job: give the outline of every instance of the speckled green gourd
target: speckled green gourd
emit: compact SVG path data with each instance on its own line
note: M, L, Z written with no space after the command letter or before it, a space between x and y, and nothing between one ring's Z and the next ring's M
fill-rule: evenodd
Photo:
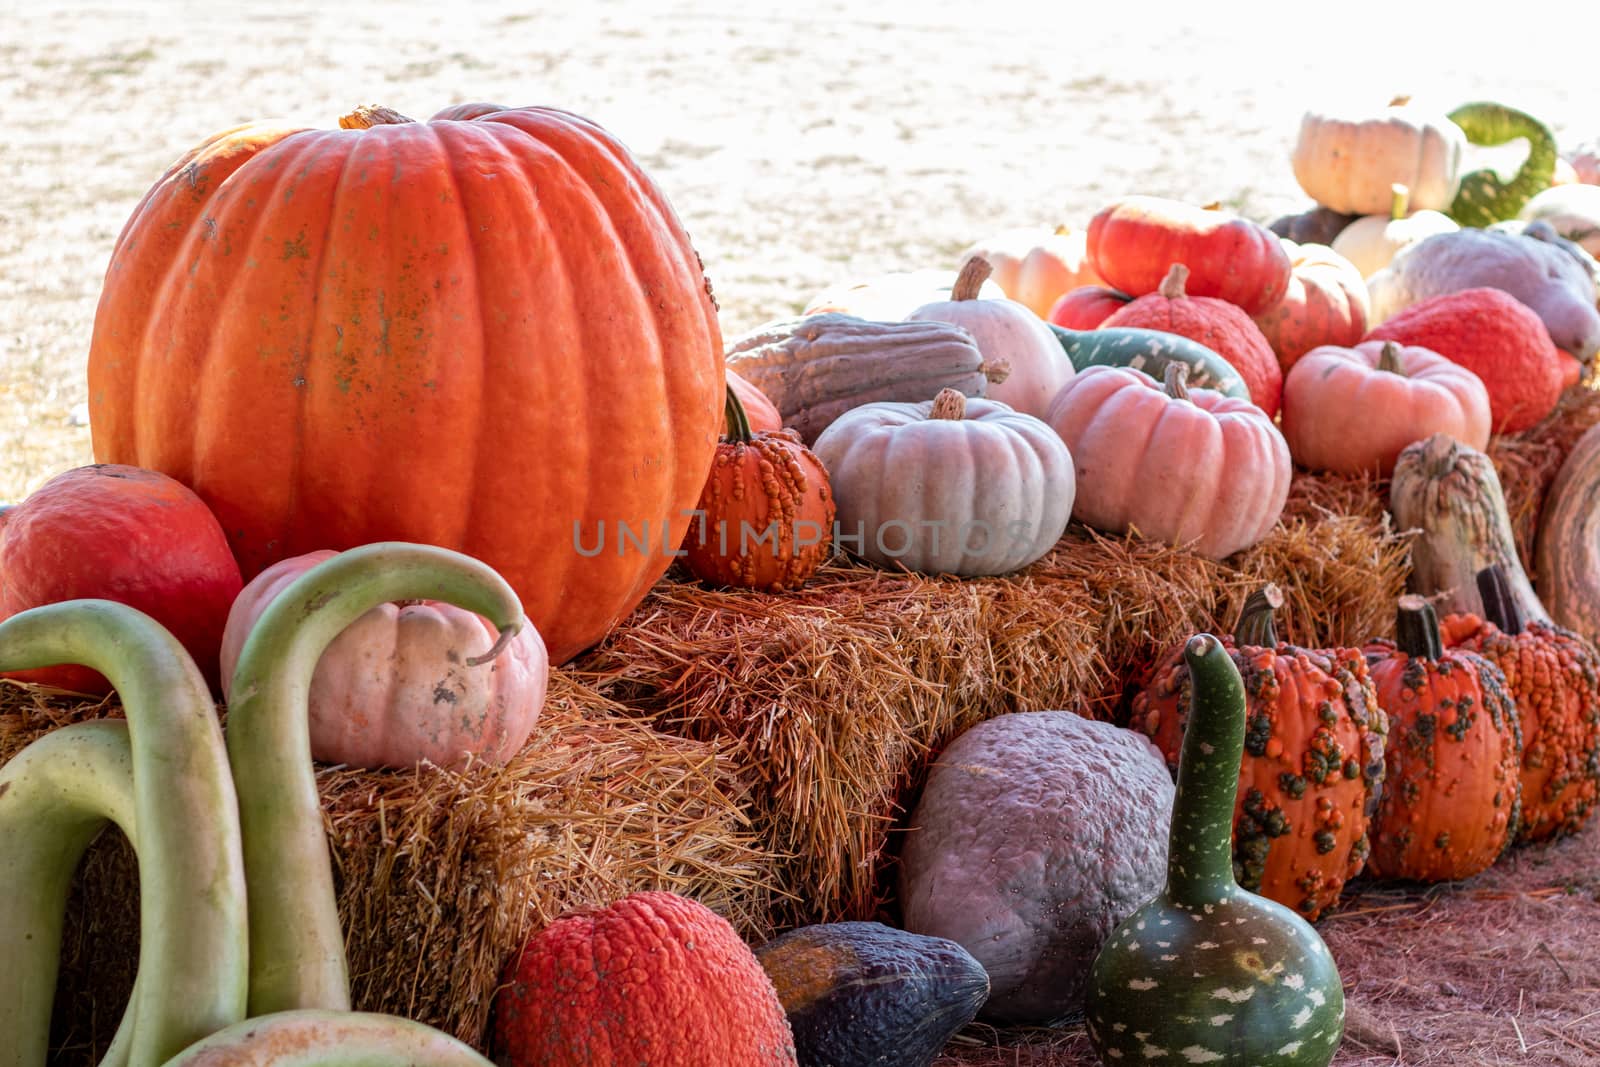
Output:
M1245 730L1245 695L1241 675L1219 639L1204 633L1189 640L1184 656L1193 681L1193 706L1182 748L1171 828L1167 883L1162 893L1119 925L1093 963L1086 1005L1088 1034L1103 1064L1116 1066L1210 1064L1219 1067L1325 1067L1334 1057L1343 1033L1344 999L1336 964L1315 929L1288 908L1240 889L1233 876L1231 830Z
M1051 329L1078 373L1093 365L1125 367L1143 372L1159 383L1164 381L1166 366L1180 362L1190 368L1186 384L1190 388L1205 388L1243 400L1251 400L1248 387L1239 372L1220 355L1208 347L1180 335L1142 328L1118 327L1081 331L1050 324Z
M1482 228L1502 220L1513 219L1533 196L1550 186L1557 158L1557 148L1553 134L1546 125L1527 113L1492 102L1474 102L1459 107L1447 116L1465 132L1469 143L1480 146L1497 146L1524 137L1530 148L1520 170L1508 181L1503 181L1492 167L1476 170L1463 176L1456 197L1447 214L1462 226Z

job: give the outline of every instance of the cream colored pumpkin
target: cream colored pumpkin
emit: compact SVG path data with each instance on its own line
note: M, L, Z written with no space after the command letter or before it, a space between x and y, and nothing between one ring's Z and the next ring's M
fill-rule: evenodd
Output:
M1304 115L1291 157L1294 174L1302 189L1322 206L1344 214L1383 215L1389 208L1392 184L1407 185L1415 210L1444 210L1452 204L1459 185L1461 164L1467 143L1465 132L1445 115L1411 105L1408 97L1398 97L1378 113L1310 111Z
M1173 363L1167 366L1165 384L1125 367L1089 366L1059 393L1046 418L1074 456L1078 489L1073 518L1097 529L1120 534L1136 529L1142 536L1176 545L1191 545L1199 554L1220 559L1260 542L1278 521L1286 502L1292 471L1289 449L1273 422L1255 404L1206 389L1187 389L1185 364Z
M382 605L359 618L328 646L314 670L308 699L312 758L362 768L409 767L424 759L440 766L460 766L468 760L504 765L524 746L539 716L545 700L549 666L544 642L531 624L524 627L495 659L475 667L466 661L483 654L496 642L497 632L486 619L447 603L424 601ZM231 697L231 677L251 628L272 601L307 570L338 553L324 549L281 561L258 574L237 596L224 629L221 658L224 694Z
M1331 247L1355 266L1365 279L1387 267L1399 250L1435 234L1459 231L1460 227L1456 222L1440 212L1426 209L1408 213L1411 204L1408 187L1396 184L1391 191L1391 205L1388 214L1366 216L1351 223L1335 237Z
M979 255L988 260L993 270L990 281L998 284L1007 298L1021 303L1042 319L1048 319L1049 312L1059 298L1073 289L1088 285L1099 285L1103 282L1087 258L1087 230L1060 225L1051 230L1039 228L1020 228L1003 231L973 245L963 252L958 267Z
M972 336L986 363L1004 363L1009 369L1006 379L989 385L985 398L1006 404L1017 411L1041 418L1057 392L1076 372L1059 341L1043 319L1018 302L1010 299L977 299L992 268L983 256L973 256L965 263L952 290L951 299L923 305L906 316L907 321L937 320L962 327Z
M963 576L998 575L1023 567L1046 554L1064 533L1074 505L1076 483L1071 455L1058 436L1044 422L993 401L967 398L949 389L930 403L872 403L847 412L825 430L813 448L830 473L842 546L884 567Z

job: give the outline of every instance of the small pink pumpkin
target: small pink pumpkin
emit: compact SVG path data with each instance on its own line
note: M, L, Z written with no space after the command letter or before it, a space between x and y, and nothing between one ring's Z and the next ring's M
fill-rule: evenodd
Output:
M1476 450L1486 449L1490 434L1490 401L1487 389L1474 372L1427 348L1386 341L1366 341L1350 347L1327 345L1314 348L1294 364L1285 380L1281 422L1294 461L1309 469L1351 474L1369 470L1383 476L1391 474L1400 452L1412 443L1442 432Z
M546 647L535 627L527 624L495 659L474 667L465 662L486 652L497 640L494 625L474 613L438 601L408 601L381 605L361 617L328 645L313 674L309 697L310 742L314 760L363 768L408 768L423 760L445 767L459 767L468 761L505 764L526 744L545 702L549 668ZM305 572L338 553L322 550L283 560L261 572L239 593L230 610L222 639L221 660L224 695L229 695L232 675L249 632L271 601Z

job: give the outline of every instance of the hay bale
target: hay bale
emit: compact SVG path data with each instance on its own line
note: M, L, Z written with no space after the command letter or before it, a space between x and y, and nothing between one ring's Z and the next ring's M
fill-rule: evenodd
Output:
M638 889L668 889L694 898L726 917L745 936L758 940L771 932L771 858L762 852L746 812L747 799L717 744L659 733L635 717L624 716L597 694L556 670L546 710L527 748L505 768L376 772L321 767L319 778L357 1009L398 1013L431 1024L474 1044L480 1041L503 965L529 934L569 908L601 906ZM132 983L137 945L137 874L131 850L114 834L95 845L76 881L64 944L56 1014L57 1063L93 1063L113 1033ZM47 730L71 721L121 713L115 705L50 700L23 686L0 685L0 763Z

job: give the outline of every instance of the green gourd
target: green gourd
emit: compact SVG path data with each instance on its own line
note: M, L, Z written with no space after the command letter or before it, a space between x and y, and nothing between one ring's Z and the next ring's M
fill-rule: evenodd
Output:
M520 602L510 585L486 564L456 552L430 546L395 542L371 544L340 553L303 573L265 608L246 640L232 676L226 742L238 796L245 874L250 890L249 1011L254 1016L296 1009L349 1010L348 970L309 739L308 690L321 652L345 629L372 608L396 600L425 599L443 601L482 615L498 628L499 638L485 654L466 661L474 666L498 655L525 623Z
M140 870L140 955L131 1002L102 1065L157 1065L200 1038L245 1018L247 963L246 891L236 798L218 718L205 680L183 646L155 620L131 607L103 600L74 600L31 609L0 623L0 670L21 670L70 663L90 667L109 678L121 699L127 718L80 723L57 729L33 742L0 768L0 1066L31 1067L45 1063L69 883L84 852L103 829L115 824L135 847Z
M1234 877L1231 832L1245 732L1245 693L1240 673L1218 637L1203 633L1190 639L1183 653L1193 681L1193 704L1180 759L1170 835L1167 884L1160 894L1116 927L1092 966L1086 1008L1088 1035L1103 1063L1123 1067L1138 1065L1212 1064L1218 1067L1324 1067L1332 1060L1343 1033L1344 1001L1340 977L1326 945L1308 923L1286 907L1240 889Z
M1093 365L1124 367L1144 372L1158 382L1164 381L1166 366L1180 362L1189 368L1186 384L1190 388L1207 388L1246 401L1251 399L1247 385L1237 370L1220 355L1208 347L1181 335L1141 328L1115 327L1081 331L1049 324L1077 373Z
M1464 131L1470 144L1481 146L1498 146L1519 138L1526 139L1530 148L1520 170L1508 181L1503 181L1492 168L1475 170L1462 177L1456 197L1447 214L1462 226L1482 228L1503 220L1514 219L1528 201L1551 184L1557 158L1555 137L1547 126L1527 113L1492 102L1474 102L1459 107L1447 116Z

